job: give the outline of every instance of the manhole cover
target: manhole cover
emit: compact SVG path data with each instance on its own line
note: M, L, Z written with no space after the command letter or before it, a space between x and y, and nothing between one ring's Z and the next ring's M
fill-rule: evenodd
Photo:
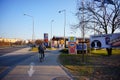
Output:
M70 78L66 77L57 77L52 80L72 80Z

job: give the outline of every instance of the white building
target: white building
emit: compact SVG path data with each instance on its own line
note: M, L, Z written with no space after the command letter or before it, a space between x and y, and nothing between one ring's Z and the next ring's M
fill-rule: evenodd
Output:
M0 43L1 41L14 43L18 41L21 41L23 39L11 38L0 38Z

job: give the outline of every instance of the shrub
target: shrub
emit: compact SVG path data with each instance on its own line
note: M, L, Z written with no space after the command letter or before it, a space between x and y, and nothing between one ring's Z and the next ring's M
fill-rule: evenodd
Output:
M68 49L65 48L65 49L60 50L60 52L67 54L68 54Z

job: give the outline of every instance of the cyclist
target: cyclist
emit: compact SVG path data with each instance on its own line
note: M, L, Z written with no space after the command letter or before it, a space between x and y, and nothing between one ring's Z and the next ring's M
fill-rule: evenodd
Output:
M38 49L40 62L42 62L45 56L44 51L46 48L42 42L39 44L39 45Z

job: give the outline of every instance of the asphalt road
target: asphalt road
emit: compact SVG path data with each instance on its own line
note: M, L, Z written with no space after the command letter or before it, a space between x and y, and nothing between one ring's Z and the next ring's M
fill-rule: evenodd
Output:
M4 50L0 52L2 52L2 55L0 57L0 79L1 79L6 75L7 75L9 71L10 71L19 63L25 60L25 59L29 59L28 58L35 55L33 52L29 52L25 51L29 48L10 48L6 50L4 54ZM17 50L19 51L17 53L16 49ZM12 52L12 51L16 51L16 52Z
M21 49L27 47L25 46L20 46L18 47L11 47L0 49L0 56L5 54L8 53Z

